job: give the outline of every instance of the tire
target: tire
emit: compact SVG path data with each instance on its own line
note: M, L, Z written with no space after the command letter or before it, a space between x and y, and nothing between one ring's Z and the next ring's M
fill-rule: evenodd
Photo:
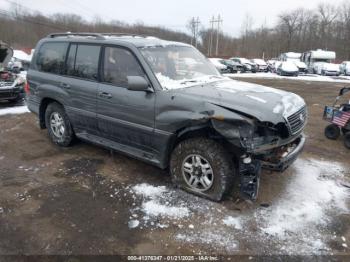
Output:
M48 105L45 114L45 122L48 132L48 134L52 142L62 147L67 147L71 145L75 136L69 119L64 109L59 103L53 102ZM53 125L53 120L60 123L60 126L55 128ZM56 121L56 116L60 119ZM61 129L62 125L64 129ZM54 131L56 128L56 132ZM60 135L56 133L62 134Z
M333 124L328 125L325 129L325 135L328 139L335 140L339 138L340 134L340 129L337 125Z
M227 192L228 192L232 185L234 177L237 172L233 165L233 161L230 160L228 152L217 142L204 138L196 138L183 141L178 144L171 155L170 166L170 171L173 183L182 189L189 192L209 199L215 201L220 201ZM194 172L198 171L198 167L194 167L198 162L198 156L200 161L201 165L209 164L209 168L211 168L212 174L209 178L211 178L211 185L206 188L198 181L203 180L203 173L199 171L202 175ZM190 168L192 173L184 171L186 168L186 163ZM191 187L191 177L196 177L192 182L193 185Z
M344 137L344 146L349 149L350 149L350 133L347 133Z

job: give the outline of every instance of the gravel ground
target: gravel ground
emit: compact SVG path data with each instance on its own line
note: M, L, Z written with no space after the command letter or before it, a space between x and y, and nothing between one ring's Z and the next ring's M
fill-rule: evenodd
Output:
M350 255L350 209L349 190L345 185L350 182L350 151L344 148L342 140L328 141L323 134L326 123L322 121L323 105L332 103L338 91L345 84L281 79L270 79L244 78L244 81L253 82L294 92L302 96L307 101L310 117L306 130L307 142L304 153L285 173L263 172L259 198L256 202L243 201L234 193L221 203L215 203L196 197L173 188L167 172L133 159L80 141L70 148L61 149L50 143L45 130L39 130L36 116L25 112L21 104L13 105L0 103L0 255L23 254L59 254L63 255L110 254L188 255L193 254L245 255ZM11 106L17 114L3 113Z

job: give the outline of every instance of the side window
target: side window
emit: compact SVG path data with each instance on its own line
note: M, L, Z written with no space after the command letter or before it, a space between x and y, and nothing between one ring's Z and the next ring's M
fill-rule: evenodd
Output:
M40 71L45 72L59 74L63 73L65 60L66 52L68 45L68 43L55 43L51 42L53 43L44 43L40 48L37 56L36 63L36 69Z
M72 76L89 79L92 80L96 80L98 75L98 71L99 57L101 47L94 45L76 44L72 44L69 51L67 59L67 69L66 74Z
M110 83L116 85L116 86L127 87L127 76L143 76L145 75L140 65L134 56L131 52L123 48L111 47L106 47L104 55L104 63L103 78L104 82Z

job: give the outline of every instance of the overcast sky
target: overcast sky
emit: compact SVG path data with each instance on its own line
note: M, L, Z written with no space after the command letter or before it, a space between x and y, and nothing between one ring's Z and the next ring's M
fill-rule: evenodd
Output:
M234 35L238 35L245 16L248 12L254 19L254 26L258 26L266 21L266 25L273 25L276 21L278 13L299 7L314 8L323 0L44 0L0 0L0 9L5 9L9 8L11 2L16 2L26 7L30 10L38 10L45 14L51 14L57 12L66 12L78 14L89 20L97 16L107 21L114 19L130 23L141 22L151 25L161 25L176 30L186 31L186 23L192 16L199 17L203 26L208 27L210 18L219 14L224 18L223 25L225 32ZM337 4L347 0L329 0L328 3Z

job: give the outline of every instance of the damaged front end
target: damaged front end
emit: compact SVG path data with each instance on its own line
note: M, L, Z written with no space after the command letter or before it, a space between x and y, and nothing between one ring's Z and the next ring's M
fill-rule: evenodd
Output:
M228 142L228 147L236 157L238 155L238 165L240 186L240 190L242 197L254 200L256 200L258 193L260 181L261 168L281 172L288 168L296 159L303 149L305 142L305 138L302 132L306 122L306 109L302 109L301 117L297 121L293 118L289 121L288 117L284 123L273 124L268 122L261 122L249 116L240 115L236 112L232 112L234 116L222 117L213 116L212 121L213 128ZM297 130L294 125L297 125Z

